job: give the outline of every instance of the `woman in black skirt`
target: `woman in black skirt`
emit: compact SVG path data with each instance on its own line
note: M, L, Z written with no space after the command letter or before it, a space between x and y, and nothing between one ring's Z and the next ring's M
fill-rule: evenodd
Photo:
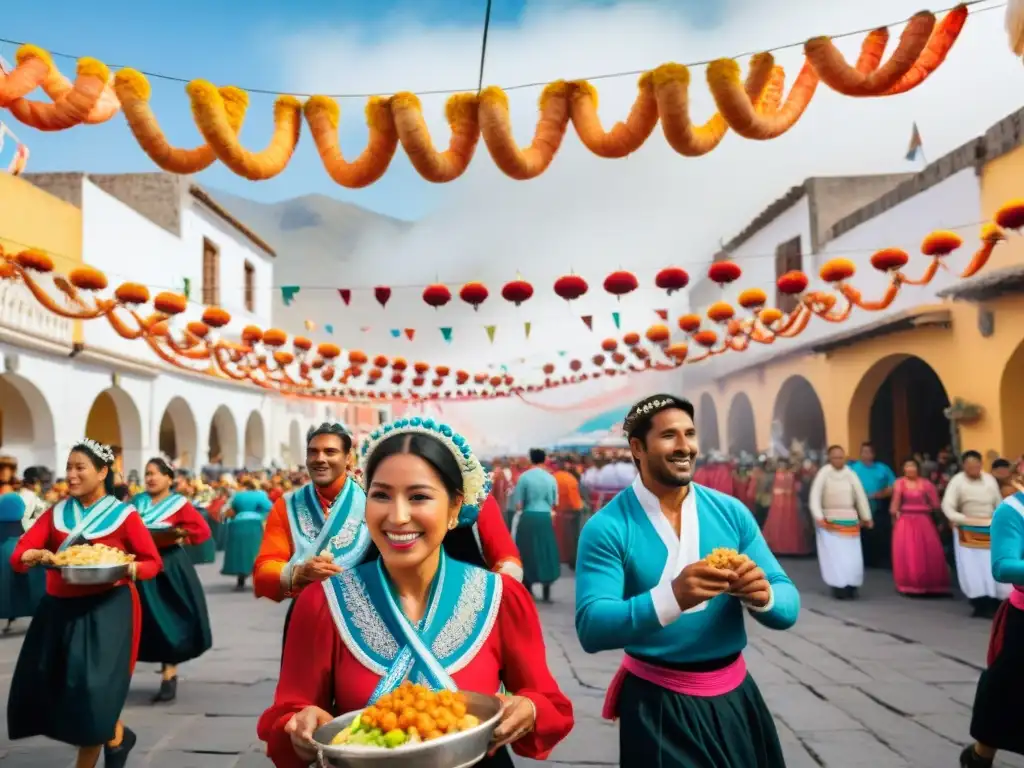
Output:
M105 768L123 768L137 737L119 719L127 696L137 651L141 623L136 581L154 578L161 569L161 558L135 507L114 499L113 450L87 438L74 446L68 458L66 474L70 497L50 508L22 538L11 558L11 565L18 573L52 561L54 553L76 544L104 545L135 555L126 578L112 585L80 586L65 583L58 569L47 572L47 594L41 601L25 637L11 683L7 709L8 731L11 741L41 735L79 748L76 768L94 768L103 753Z
M161 663L162 680L160 689L153 699L154 703L175 701L177 688L177 665L199 657L212 646L212 636L204 592L192 561L183 545L199 545L210 539L211 532L205 520L184 496L171 490L175 472L163 458L153 458L146 465L144 478L146 491L135 498L134 503L158 547L163 561L163 570L154 580L138 585L143 617L138 661Z

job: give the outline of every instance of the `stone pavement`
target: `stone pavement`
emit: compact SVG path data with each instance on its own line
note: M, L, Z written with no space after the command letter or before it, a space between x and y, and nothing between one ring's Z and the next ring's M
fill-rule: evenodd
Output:
M804 610L795 629L786 633L769 632L750 622L752 641L746 659L776 717L790 768L857 768L954 768L959 747L967 740L971 702L987 644L988 623L970 619L963 600L907 600L894 594L888 574L871 572L860 603L835 603L824 593L814 561L787 561L786 566L804 593ZM272 698L278 666L284 608L233 591L233 583L211 565L199 568L208 593L216 646L205 657L182 667L178 702L156 708L147 702L160 681L152 665L140 665L134 680L125 718L141 739L129 765L157 768L268 768L255 734L255 719ZM580 649L573 630L571 576L555 585L555 605L542 606L550 665L576 709L577 727L550 758L558 766L612 766L618 763L617 728L599 719L604 691L618 663L617 653L587 655ZM73 750L42 740L9 743L0 725L0 768L64 768L73 764ZM4 702L21 640L20 631L0 639L0 704ZM1024 767L1024 760L1011 758L996 765ZM531 760L516 760L522 767L535 765Z

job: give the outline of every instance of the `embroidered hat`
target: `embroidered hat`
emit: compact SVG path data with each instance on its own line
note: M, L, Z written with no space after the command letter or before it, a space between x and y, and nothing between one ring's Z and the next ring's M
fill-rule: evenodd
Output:
M632 438L659 412L672 408L682 410L693 419L695 412L693 405L686 399L667 394L659 394L644 398L631 407L623 423L623 431L627 440Z
M490 493L490 483L487 473L473 452L467 440L449 426L429 418L413 417L400 419L382 425L368 436L361 448L361 471L365 479L370 459L380 443L397 434L423 434L436 440L448 449L457 463L462 473L464 502L458 517L458 526L472 525L478 517L480 509Z
M114 452L112 448L89 438L83 438L72 446L72 451L79 450L83 450L93 455L108 465L113 465L115 458Z

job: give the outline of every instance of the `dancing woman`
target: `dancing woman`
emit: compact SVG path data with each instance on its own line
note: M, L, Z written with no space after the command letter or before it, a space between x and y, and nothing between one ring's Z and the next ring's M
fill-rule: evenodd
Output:
M26 634L11 683L7 709L8 733L11 741L40 735L78 747L76 768L94 768L102 752L105 768L124 768L137 736L120 721L136 659L141 627L141 613L135 582L155 577L162 567L160 555L136 508L113 498L114 454L109 447L87 439L73 446L65 468L70 497L46 512L21 539L10 560L18 572L53 561L53 555L78 542L113 547L134 555L127 578L112 585L80 586L65 583L57 569L47 573L47 591Z
M572 705L558 687L547 665L538 613L528 593L516 579L465 564L445 554L442 543L448 532L473 520L486 496L486 476L463 437L430 419L401 419L373 433L363 448L364 474L367 489L366 526L380 556L302 592L296 602L274 703L260 718L257 729L276 768L305 768L316 756L310 741L314 730L340 713L360 709L397 688L404 679L439 690L463 690L491 694L508 689L491 754L477 765L512 767L506 744L522 756L543 760L573 727Z
M202 655L212 646L212 636L204 592L192 561L183 545L195 546L210 539L211 533L206 521L185 497L171 491L175 472L163 458L152 458L145 467L145 492L134 498L134 503L158 547L163 561L163 571L154 579L139 585L143 621L138 656L139 661L160 663L162 676L160 689L153 699L153 703L170 702L176 698L178 665Z

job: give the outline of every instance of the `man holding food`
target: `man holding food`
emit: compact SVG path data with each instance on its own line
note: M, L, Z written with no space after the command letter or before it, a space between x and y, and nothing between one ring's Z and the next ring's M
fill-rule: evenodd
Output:
M324 423L307 433L306 467L312 482L284 495L275 502L267 518L262 544L254 565L253 578L255 595L279 602L295 597L308 585L321 583L328 578L361 563L371 543L365 527L365 492L348 473L348 461L352 446L352 435L340 423ZM284 629L286 635L292 610L289 606Z
M746 644L744 609L769 629L787 629L795 623L801 606L798 591L771 553L750 513L737 499L691 482L699 446L691 402L671 395L656 395L640 401L630 410L623 427L640 475L589 521L582 531L577 562L576 630L586 652L625 649L624 661L607 692L604 714L607 719L620 719L620 765L626 768L783 768L785 762L773 719L745 665L742 652Z

